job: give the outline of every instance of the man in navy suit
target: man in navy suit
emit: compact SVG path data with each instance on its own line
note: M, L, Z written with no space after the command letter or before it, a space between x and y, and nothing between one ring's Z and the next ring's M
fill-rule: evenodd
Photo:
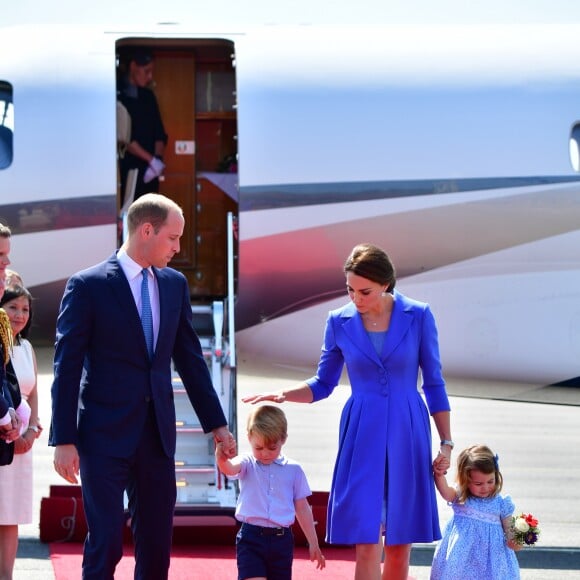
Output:
M172 358L205 433L213 432L216 441L224 443L231 454L235 454L235 444L211 380L198 338L193 328L188 283L182 274L166 266L179 250L184 227L183 211L173 201L159 194L145 194L131 205L128 214L128 239L118 252L106 261L72 276L67 283L58 318L52 394L52 420L49 444L55 446L54 468L67 481L75 484L80 473L89 533L84 543L83 579L112 579L116 565L122 556L122 533L124 522L124 492L127 491L135 549L135 578L157 580L167 578L169 565L176 490L174 457L176 440L175 415L170 365ZM145 299L142 294L143 277L147 280L152 316L153 344L148 348L141 320Z

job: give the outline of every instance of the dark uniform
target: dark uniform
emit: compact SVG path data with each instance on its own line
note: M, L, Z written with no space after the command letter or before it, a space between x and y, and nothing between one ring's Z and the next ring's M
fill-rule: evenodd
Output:
M156 97L150 89L142 88L126 83L119 92L119 99L126 108L131 118L131 141L137 141L144 149L153 154L155 150L155 142L160 141L167 142L167 135L165 131ZM159 179L156 178L145 184L143 178L148 165L146 161L131 154L127 151L120 160L121 192L124 197L126 189L127 175L130 169L138 169L134 200L145 193L159 192Z

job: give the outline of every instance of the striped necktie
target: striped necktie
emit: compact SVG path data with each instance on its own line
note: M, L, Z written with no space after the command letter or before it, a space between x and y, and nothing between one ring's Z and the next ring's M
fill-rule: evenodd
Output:
M143 268L142 273L141 298L142 306L141 319L149 356L152 359L154 349L153 348L154 337L153 334L153 319L150 298L148 284L148 270Z

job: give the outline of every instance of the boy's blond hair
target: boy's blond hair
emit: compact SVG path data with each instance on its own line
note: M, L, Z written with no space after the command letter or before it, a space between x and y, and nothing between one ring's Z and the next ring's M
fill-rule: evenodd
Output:
M287 435L287 420L285 414L280 408L270 405L263 405L254 409L249 415L247 421L247 432L248 436L255 434L261 436L266 444L274 444L280 441L285 442Z

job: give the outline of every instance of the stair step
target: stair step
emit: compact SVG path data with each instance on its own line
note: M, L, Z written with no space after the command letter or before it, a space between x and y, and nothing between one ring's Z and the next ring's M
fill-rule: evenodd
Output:
M215 467L211 466L176 466L176 474L215 474Z

